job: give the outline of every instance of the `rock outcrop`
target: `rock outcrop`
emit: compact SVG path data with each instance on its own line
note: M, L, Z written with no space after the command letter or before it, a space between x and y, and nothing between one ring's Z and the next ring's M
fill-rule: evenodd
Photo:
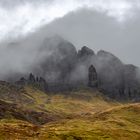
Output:
M106 95L115 99L122 100L132 100L137 101L140 97L140 78L136 75L139 68L131 65L126 65L122 63L120 59L108 52L102 50L95 54L93 50L85 46L78 51L76 50L75 46L71 43L61 38L57 38L53 39L48 39L44 40L44 41L40 47L40 49L37 54L35 61L36 63L31 67L31 71L36 75L40 75L44 78L35 77L31 74L28 79L22 78L17 82L22 85L29 84L34 84L41 88L46 90L46 86L49 91L59 91L70 90L87 87L87 85L94 86L92 79L97 80L93 78L94 73L90 73L91 79L89 77L88 69L92 64L96 69L96 76L98 77L98 88L102 90ZM89 83L89 79L91 80ZM24 74L27 75L27 73ZM47 85L46 83L47 80Z
M93 85L96 87L98 82L98 88L102 90L106 95L115 99L122 100L136 100L136 98L140 97L140 80L137 79L135 75L138 68L136 67L132 68L132 66L129 66L122 63L120 59L117 58L117 57L110 53L102 50L95 54L93 50L85 46L83 47L77 52L74 46L70 43L64 40L58 41L60 41L56 46L50 45L54 43L49 42L49 46L46 44L48 44L46 41L43 45L43 52L47 51L51 49L51 55L44 57L42 61L38 63L38 65L39 69L35 68L33 70L34 73L43 75L44 79L47 81L49 90L52 91L55 89L55 91L59 91L76 89L79 87L83 87L83 88L90 84L92 87ZM93 79L96 81L95 83L89 82L89 76L88 69L92 64L96 68L96 72L95 77L99 76L98 77L98 81L91 76L95 74L90 74L92 81Z
M79 58L89 56L87 57L94 55L95 54L94 51L86 46L84 46L81 48L82 49L78 51L78 56Z
M93 88L97 88L98 84L97 75L97 73L95 68L92 64L89 68L88 79L89 77L88 86Z
M40 77L36 77L31 73L30 73L28 78L26 79L23 77L18 81L14 83L18 86L21 87L29 85L37 88L45 92L48 90L48 86L46 80L44 78Z

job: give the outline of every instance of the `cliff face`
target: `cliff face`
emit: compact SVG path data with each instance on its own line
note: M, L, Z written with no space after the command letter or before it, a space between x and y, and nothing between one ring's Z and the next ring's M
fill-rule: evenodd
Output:
M140 95L140 82L138 78L137 80L137 73L139 70L139 68L135 66L131 65L126 65L121 62L117 57L107 52L103 51L102 52L98 52L97 56L99 61L98 63L103 65L98 69L100 79L99 80L101 89L104 89L107 94L111 97L116 99L120 99L125 100L125 99L129 100L133 100L132 99L136 101Z
M121 62L117 57L110 53L102 50L95 54L93 50L85 46L81 48L78 53L74 45L67 41L60 38L56 38L54 39L47 39L43 42L37 55L35 60L36 64L32 66L31 72L44 78L44 80L41 82L38 81L37 83L41 83L41 86L45 84L45 90L53 91L57 91L70 90L82 87L87 87L88 85L89 75L88 70L91 65L93 65L97 71L98 83L98 88L102 90L106 95L116 99L129 100L133 100L135 101L140 99L140 81L137 75L138 68L132 65L126 65ZM19 81L22 83L25 79L23 78ZM43 81L47 81L47 84L44 82ZM31 81L34 80L32 77ZM44 89L44 85L42 88Z
M139 101L140 99L140 80L139 80L137 72L139 71L139 68L135 66L131 65L126 65L121 62L117 57L110 53L102 50L97 53L98 54L89 55L86 57L81 61L82 65L88 68L89 63L90 64L93 64L95 67L97 71L98 79L98 88L99 88L104 91L104 92L106 95L115 99L122 100L128 100Z

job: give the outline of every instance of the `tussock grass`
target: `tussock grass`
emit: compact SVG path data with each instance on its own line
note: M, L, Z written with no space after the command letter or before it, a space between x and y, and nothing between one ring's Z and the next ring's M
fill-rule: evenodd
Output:
M21 140L25 139L32 140L140 140L140 103L134 104L129 104L131 103L124 104L113 101L103 96L99 91L95 90L84 90L67 93L50 94L42 92L32 87L26 87L23 96L28 99L28 102L24 104L24 109L46 112L45 113L54 120L46 124L38 126L25 121L18 120L13 118L5 119L4 118L0 120L0 140L6 140L10 138L10 140L17 140L15 139ZM6 102L9 102L8 98ZM30 99L32 101L29 103Z

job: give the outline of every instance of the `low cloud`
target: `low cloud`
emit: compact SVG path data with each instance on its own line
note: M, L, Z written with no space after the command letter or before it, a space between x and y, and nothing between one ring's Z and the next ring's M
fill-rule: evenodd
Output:
M64 0L65 1L57 0L13 0L15 1L7 0L0 0L0 33L1 31L0 39L4 39L5 40L9 38L15 38L20 36L25 35L31 32L33 32L38 28L43 25L47 24L58 18L61 18L67 14L71 12L77 11L78 9L83 8L89 9L94 11L103 12L109 16L115 17L114 18L118 21L122 21L126 18L130 18L134 13L134 9L139 8L140 2L137 0L132 0L134 1L128 0L93 0L70 0L72 1Z
M1 34L0 39L4 39L9 43L0 43L0 78L4 78L7 74L18 73L27 73L31 71L32 66L37 58L42 60L41 56L36 58L39 49L46 38L57 34L61 36L75 45L77 49L81 48L84 44L96 51L102 49L111 52L117 56L125 63L131 63L140 66L139 57L140 48L139 50L140 41L139 38L140 34L139 29L140 20L139 13L139 2L135 0L132 5L132 1L128 1L124 0L122 1L118 1L118 6L116 6L116 11L114 14L112 7L116 2L112 0L106 0L111 5L107 5L103 0L94 1L94 8L91 4L92 1L88 0L81 2L80 0L68 2L66 1L61 1L57 0L44 2L45 1L36 2L24 0L22 4L19 1L11 3L10 2L8 6L8 1L3 2L3 6L1 6L0 10L4 10L0 14L0 30ZM120 22L118 14L115 15L121 6L122 11L121 13L122 17L127 17L128 13L135 13L127 19ZM40 29L36 31L36 28L41 26L42 24L46 25ZM8 37L17 37L16 40L12 41ZM45 51L42 56L47 55ZM46 9L46 5L51 6ZM27 33L32 32L32 35ZM128 5L124 5L127 2ZM132 18L133 16L133 20L129 20ZM14 6L13 9L10 7ZM98 11L101 9L101 12ZM124 2L123 4L120 2ZM52 10L48 10L52 8ZM136 7L138 8L131 8ZM1 15L4 14L5 16Z

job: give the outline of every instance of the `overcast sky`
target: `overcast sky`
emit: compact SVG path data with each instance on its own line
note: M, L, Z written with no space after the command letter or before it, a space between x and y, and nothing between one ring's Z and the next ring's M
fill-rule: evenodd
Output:
M1 41L20 36L25 36L32 32L46 34L54 33L62 36L70 41L79 48L83 45L86 45L92 48L96 51L102 49L109 51L113 53L119 57L123 62L127 63L131 63L140 66L140 54L139 56L140 48L140 28L139 30L140 22L139 10L140 8L140 0L0 0L0 39ZM43 31L41 28L39 31L36 30L41 27L43 27Z
M130 18L133 14L134 9L138 8L140 3L139 0L62 0L11 0L0 0L0 30L1 34L0 35L0 39L2 39L8 36L15 36L20 34L24 34L30 32L44 24L48 23L69 13L72 11L75 11L83 7L85 8L89 8L91 10L96 10L100 12L105 12L106 14L115 18L119 21L125 20L126 18Z

